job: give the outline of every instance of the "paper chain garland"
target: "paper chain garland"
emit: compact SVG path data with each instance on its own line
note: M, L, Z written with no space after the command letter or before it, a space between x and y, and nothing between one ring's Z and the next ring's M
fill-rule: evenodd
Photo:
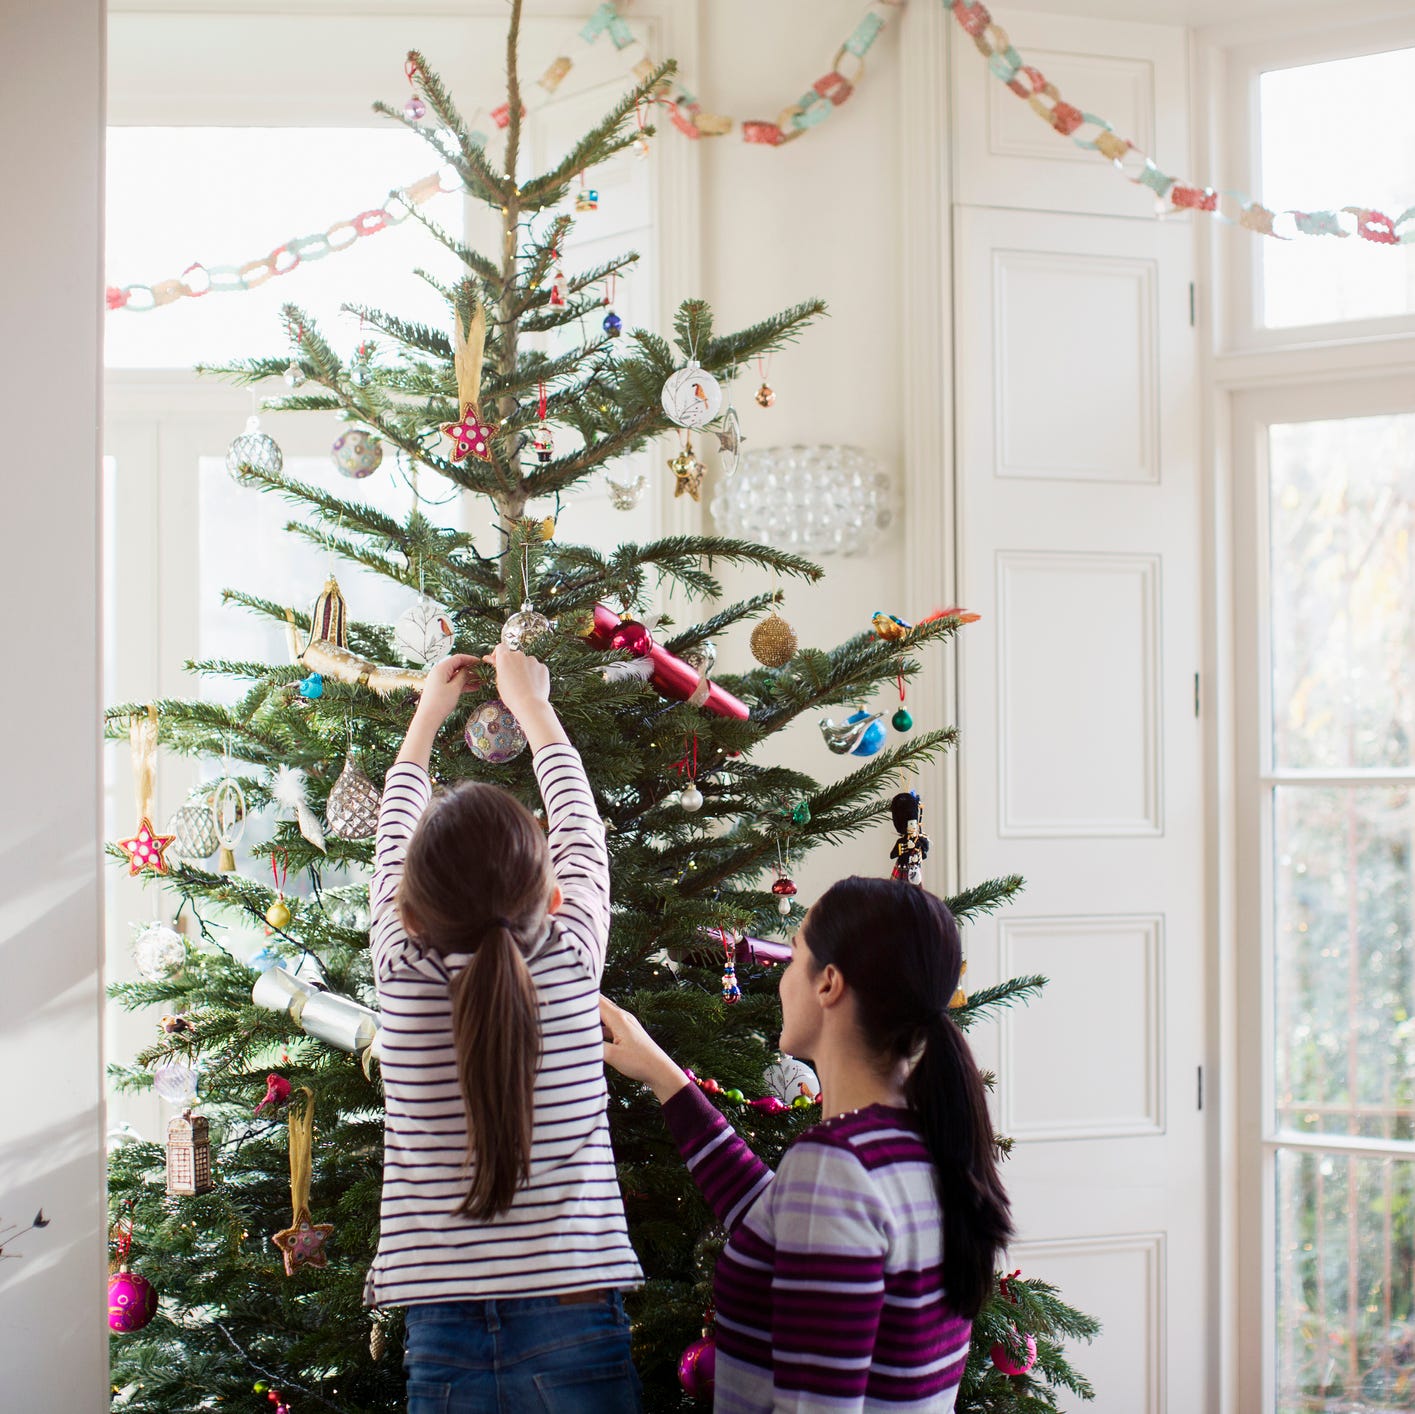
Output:
M1116 134L1108 122L1065 101L1041 71L1025 62L981 0L942 0L988 62L989 70L1053 129L1082 148L1100 153L1133 183L1153 190L1161 213L1190 210L1217 214L1220 219L1262 235L1286 240L1298 236L1356 236L1373 243L1392 245L1415 242L1415 205L1393 218L1372 208L1349 204L1338 210L1276 212L1239 193L1186 184L1169 175L1134 144Z
M448 165L390 193L383 203L333 224L322 233L293 238L263 256L238 265L209 266L196 260L178 276L149 285L137 283L107 288L106 301L109 311L147 312L186 298L256 289L274 276L288 274L301 264L349 249L358 240L399 224L434 195L461 190L461 181ZM664 107L676 129L692 139L724 135L738 127L745 142L778 147L817 125L850 96L864 71L864 58L893 12L908 0L874 0L837 52L832 68L796 101L782 110L776 121L734 119L705 111L696 96L676 79L668 81L653 101ZM577 35L589 47L606 34L636 80L643 81L658 65L618 11L617 0L602 0ZM489 111L478 107L468 120L469 141L485 149L494 129L505 129L510 121L507 103ZM561 54L540 77L522 113L540 107L572 71L573 59ZM848 78L838 68L847 57L856 61Z
M1299 236L1355 236L1376 244L1415 243L1415 205L1393 218L1372 208L1352 204L1336 210L1275 212L1242 194L1187 184L1167 174L1132 142L1119 136L1105 119L1068 103L1040 70L1026 62L981 0L941 0L987 61L990 71L1058 133L1111 161L1132 183L1153 189L1160 211L1205 211L1258 234L1283 239ZM135 283L106 289L109 311L145 312L188 298L253 289L306 263L349 249L357 240L401 223L413 210L438 194L455 192L462 185L451 167L444 167L388 194L385 203L335 223L322 232L290 239L266 255L238 265L209 266L195 261L178 276L150 285ZM830 70L772 120L737 120L708 111L684 84L672 79L654 100L666 110L674 127L690 139L723 136L737 129L746 143L775 147L785 145L821 123L853 94L863 75L865 57L895 9L902 9L908 0L874 0L837 51ZM629 71L641 81L657 66L612 0L602 0L578 34L588 46L606 34L616 49L634 59ZM471 141L485 148L491 136L477 127L479 121L504 130L510 118L506 103L492 110L476 109L469 122ZM551 95L573 68L573 59L561 54L537 81L542 94Z

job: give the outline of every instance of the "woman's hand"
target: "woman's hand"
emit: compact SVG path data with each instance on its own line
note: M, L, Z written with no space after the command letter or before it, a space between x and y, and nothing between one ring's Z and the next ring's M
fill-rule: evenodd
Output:
M429 667L415 716L440 728L457 705L461 694L479 689L480 683L476 672L480 660L474 655L454 653Z
M636 1017L601 996L599 1001L601 1018L606 1034L604 1053L606 1062L624 1076L648 1084L660 1102L664 1102L688 1083L686 1074L649 1035Z

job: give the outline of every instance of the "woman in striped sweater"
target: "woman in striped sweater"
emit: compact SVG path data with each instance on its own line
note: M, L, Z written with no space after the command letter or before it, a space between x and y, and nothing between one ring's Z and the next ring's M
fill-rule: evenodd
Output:
M967 1357L973 1319L991 1286L997 1256L1011 1235L1008 1201L998 1176L992 1128L981 1078L948 1006L960 978L961 956L957 923L940 899L905 882L855 877L835 883L808 912L780 985L783 1051L813 1059L821 1078L823 1120L790 1145L775 1175L756 1158L719 1113L630 1015L602 999L609 1064L653 1088L675 1140L707 1202L730 1234L716 1269L717 1346L715 1404L717 1414L951 1411Z
M368 1284L371 1304L407 1307L408 1414L539 1410L546 1414L626 1414L640 1407L620 1289L641 1282L641 1270L629 1241L607 1128L607 1101L597 1000L609 925L609 879L603 828L581 764L548 701L548 671L534 659L499 647L492 656L498 691L527 736L547 817L546 832L516 799L491 785L466 783L433 799L428 767L432 742L462 693L475 687L480 661L460 654L434 666L382 798L372 889L371 946L382 1016L382 1071L387 1099L380 1241Z

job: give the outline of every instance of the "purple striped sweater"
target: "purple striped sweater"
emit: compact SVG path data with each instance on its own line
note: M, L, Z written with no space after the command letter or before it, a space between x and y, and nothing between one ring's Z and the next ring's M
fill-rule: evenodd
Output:
M395 900L410 840L431 798L430 778L416 765L398 762L387 773L379 819L371 900L371 947L382 1018L382 1062L386 1111L380 1238L366 1293L370 1304L392 1305L566 1293L578 1290L638 1285L643 1277L628 1235L610 1142L598 994L609 927L609 877L603 829L579 756L569 745L553 744L535 753L534 766L547 814L550 854L565 901L544 936L526 955L539 997L542 1050L534 1082L534 1126L530 1173L506 1212L484 1223L454 1213L467 1190L467 1132L451 1034L450 983L470 957L426 953L403 931Z
M691 1083L664 1104L664 1118L705 1199L730 1234L716 1267L714 1294L717 1315L715 1414L844 1414L848 1411L952 1411L969 1350L972 1323L952 1311L943 1288L940 1214L929 1155L911 1111L875 1105L825 1121L800 1136L786 1152L775 1175L758 1159L705 1097Z

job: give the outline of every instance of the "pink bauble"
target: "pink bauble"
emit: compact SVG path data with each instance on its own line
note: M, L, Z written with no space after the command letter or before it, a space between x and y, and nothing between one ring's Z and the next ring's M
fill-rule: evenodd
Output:
M990 1353L995 1367L1002 1373L1008 1375L1024 1375L1030 1372L1036 1361L1037 1349L1034 1337L1029 1334L1025 1336L1026 1357L1024 1362L1019 1362L1016 1356L1010 1352L1007 1343L999 1342L993 1346Z
M684 1392L694 1399L711 1400L714 1388L716 1347L714 1338L707 1336L693 1341L683 1352L678 1365L678 1377Z
M144 1328L156 1313L158 1302L158 1291L147 1279L124 1268L111 1276L108 1287L110 1329L117 1333L134 1333Z

